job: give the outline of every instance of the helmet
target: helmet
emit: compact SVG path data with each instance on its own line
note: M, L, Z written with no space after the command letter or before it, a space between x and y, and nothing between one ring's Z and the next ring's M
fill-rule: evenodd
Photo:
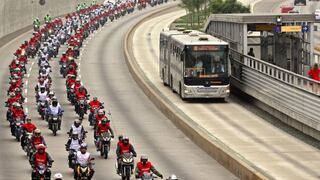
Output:
M86 143L82 143L80 147L80 149L87 149L87 144Z
M103 109L99 109L98 111L98 115L104 115L105 113Z
M16 106L18 108L22 108L22 105L19 103L17 103Z
M15 95L15 93L13 92L11 92L9 93L10 97L14 97Z
M106 123L110 122L110 120L106 118L103 118L101 121L101 123Z
M122 143L123 142L124 144L128 144L129 142L129 138L127 137L123 137Z
M34 134L39 134L40 135L41 134L41 130L39 129L35 129L34 132Z
M140 160L141 162L146 163L148 161L148 157L145 155L141 155Z
M73 122L76 124L80 125L81 123L82 122L78 119L77 119Z
M54 175L54 179L57 180L62 180L63 177L61 173L57 173Z
M40 149L45 150L46 148L47 147L43 144L39 144L37 147L38 150L42 150Z
M167 179L170 180L178 180L177 176L173 174Z
M15 91L15 92L20 93L21 91L21 89L20 88L16 88Z
M26 120L27 122L31 122L31 118L27 117Z
M97 97L93 97L93 100L96 101L99 99Z
M48 95L50 96L54 96L56 94L52 91L50 91Z

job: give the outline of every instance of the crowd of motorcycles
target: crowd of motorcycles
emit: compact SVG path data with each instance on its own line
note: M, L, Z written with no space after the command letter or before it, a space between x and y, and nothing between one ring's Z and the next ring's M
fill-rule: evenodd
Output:
M22 92L24 84L23 80L27 75L26 67L29 61L29 58L36 59L39 71L37 80L37 84L34 88L38 113L42 120L48 122L48 127L55 137L61 128L61 123L63 115L63 111L52 89L52 79L50 75L52 70L49 62L59 57L60 72L61 76L66 79L66 92L68 100L74 107L75 111L78 115L80 119L75 120L69 132L69 138L66 145L66 149L69 153L68 155L69 167L73 170L75 179L91 179L94 173L93 166L93 158L86 152L81 154L82 149L87 149L85 142L86 132L81 124L86 113L89 112L88 119L90 126L94 127L94 136L96 147L102 157L107 159L110 149L111 141L114 137L113 132L110 126L110 112L106 114L103 103L99 102L95 96L91 102L89 101L89 95L86 89L82 84L78 76L78 66L76 60L78 59L83 42L91 34L106 24L107 20L112 21L133 12L136 6L139 10L146 8L147 4L154 6L168 1L160 0L155 0L147 1L139 0L138 2L130 1L116 3L106 2L102 5L97 4L81 10L77 12L68 14L65 19L57 18L47 22L41 27L38 25L34 25L34 30L33 37L26 41L18 48L14 54L15 57L9 66L10 72L10 85L7 93L9 97L6 102L7 112L7 119L10 124L11 133L21 145L27 156L32 167L32 179L51 179L51 168L53 161L49 155L45 152L43 157L39 150L43 150L47 147L44 139L41 135L41 131L33 124L25 112L23 106L25 99ZM134 154L130 153L124 153L117 161L117 170L122 179L130 179L133 172L134 162ZM151 173L144 173L140 178L146 180L157 178ZM59 56L59 51L62 45L68 49ZM87 161L82 164L83 158ZM104 125L108 127L109 128L103 129ZM99 126L101 122L103 125Z

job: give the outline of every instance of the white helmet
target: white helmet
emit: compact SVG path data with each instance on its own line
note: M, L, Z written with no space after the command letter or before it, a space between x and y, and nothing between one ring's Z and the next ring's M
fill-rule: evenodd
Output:
M178 180L177 176L173 174L167 179L170 180Z
M62 174L61 173L57 173L54 175L54 179L57 180L62 180L63 178Z

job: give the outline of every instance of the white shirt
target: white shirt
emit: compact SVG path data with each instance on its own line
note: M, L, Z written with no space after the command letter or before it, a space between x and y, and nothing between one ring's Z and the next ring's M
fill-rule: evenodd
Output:
M83 136L82 132L83 126L81 125L78 127L76 127L73 123L72 126L72 132L74 132L78 133L79 137L79 139L82 139L82 134Z
M78 151L80 148L79 139L74 140L74 139L71 138L70 149L72 149L76 151Z
M47 99L47 91L46 91L43 93L42 94L40 90L38 94L39 96L39 101L46 101Z
M89 162L90 157L90 153L88 152L87 152L84 154L82 154L79 150L77 153L77 163L83 166L87 166Z
M60 106L59 102L58 105L55 107L51 105L49 107L51 111L52 115L58 115L60 107Z

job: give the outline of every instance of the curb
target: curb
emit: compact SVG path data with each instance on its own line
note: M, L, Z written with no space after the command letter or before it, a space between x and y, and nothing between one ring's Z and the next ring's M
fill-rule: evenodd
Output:
M179 109L156 88L145 75L141 69L133 55L132 47L133 35L137 28L144 22L168 11L172 11L178 6L176 5L172 7L159 9L158 11L152 13L147 17L144 18L140 21L127 32L124 41L124 50L125 58L129 71L136 82L148 97L165 116L169 119L187 136L196 144L213 158L236 176L244 180L255 180L276 179L269 174L253 164L237 153L196 123Z

